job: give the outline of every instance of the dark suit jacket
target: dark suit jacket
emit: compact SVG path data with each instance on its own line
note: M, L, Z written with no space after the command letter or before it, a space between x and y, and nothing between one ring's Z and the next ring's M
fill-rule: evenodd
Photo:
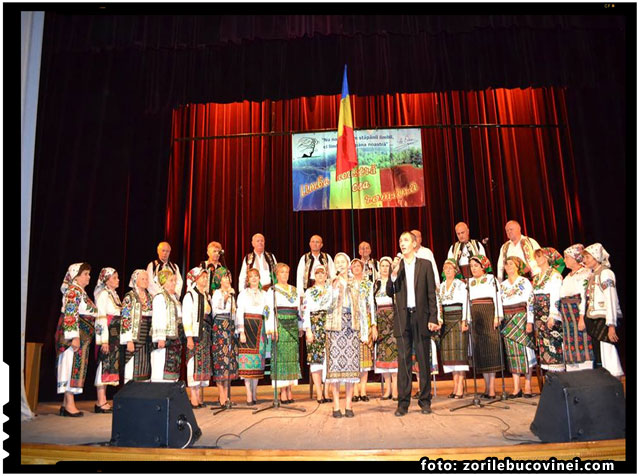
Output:
M420 258L416 258L414 278L414 285L416 306L416 315L418 315L420 332L422 336L430 336L432 332L428 330L428 322L437 324L437 308L436 293L433 270L431 262ZM397 312L394 318L393 336L399 337L406 328L407 322L407 297L406 276L404 266L404 261L402 259L396 280L393 283L390 277L387 281L386 288L387 295L393 297Z

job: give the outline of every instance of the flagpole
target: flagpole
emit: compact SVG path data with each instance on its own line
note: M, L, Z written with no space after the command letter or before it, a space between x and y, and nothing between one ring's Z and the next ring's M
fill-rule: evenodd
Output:
M355 251L355 236L354 217L353 194L353 186L352 173L353 169L349 170L350 180L350 188L351 210L351 223L352 245L352 259L356 258Z

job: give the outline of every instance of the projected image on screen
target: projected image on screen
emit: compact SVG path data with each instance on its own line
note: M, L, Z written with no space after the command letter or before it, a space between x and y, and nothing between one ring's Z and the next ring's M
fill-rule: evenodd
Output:
M336 177L336 156L337 134L333 132L298 134L292 135L292 149L293 205L294 211L313 210L348 209L352 207L358 209L388 207L413 207L425 205L422 149L420 133L420 129L376 129L378 130L354 131L359 165L348 172Z

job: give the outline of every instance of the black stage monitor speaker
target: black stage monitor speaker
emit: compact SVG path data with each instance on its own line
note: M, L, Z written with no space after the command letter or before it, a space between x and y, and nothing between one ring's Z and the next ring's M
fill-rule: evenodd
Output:
M111 444L115 446L136 447L162 447L181 448L193 444L201 435L201 431L197 424L183 381L162 383L140 382L129 381L113 398L113 411Z
M531 431L544 442L565 442L625 438L625 399L622 383L603 368L570 372L548 372L534 420L530 426Z

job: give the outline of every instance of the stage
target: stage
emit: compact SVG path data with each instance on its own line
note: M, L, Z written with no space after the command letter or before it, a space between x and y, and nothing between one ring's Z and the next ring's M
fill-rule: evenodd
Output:
M232 410L213 415L212 406L193 411L203 436L189 449L162 449L120 448L105 446L111 436L111 414L93 414L93 402L78 402L78 407L86 413L82 418L63 418L57 415L60 403L43 403L38 406L37 416L34 420L22 423L22 449L21 460L23 464L51 464L61 461L110 461L133 460L177 461L194 460L292 461L389 460L417 461L423 456L456 460L467 459L481 460L490 456L523 459L571 458L625 460L625 439L592 442L544 444L528 429L537 409L533 404L540 398L510 400L479 409L471 406L451 413L450 409L472 401L472 397L457 400L446 398L451 389L451 381L440 381L437 385L437 394L432 401L432 415L420 414L417 400L413 399L408 414L403 417L394 417L396 402L380 399L380 385L374 382L368 385L369 402L353 402L354 418L332 418L332 403L320 404L309 398L309 385L294 387L294 407L305 408L305 412L276 409L254 414L249 410ZM258 389L259 404L252 408L261 408L271 403L272 387L261 385ZM233 386L233 402L243 405L245 388ZM217 402L217 389L209 388L205 393L205 403ZM469 379L467 388L472 389L473 381Z

